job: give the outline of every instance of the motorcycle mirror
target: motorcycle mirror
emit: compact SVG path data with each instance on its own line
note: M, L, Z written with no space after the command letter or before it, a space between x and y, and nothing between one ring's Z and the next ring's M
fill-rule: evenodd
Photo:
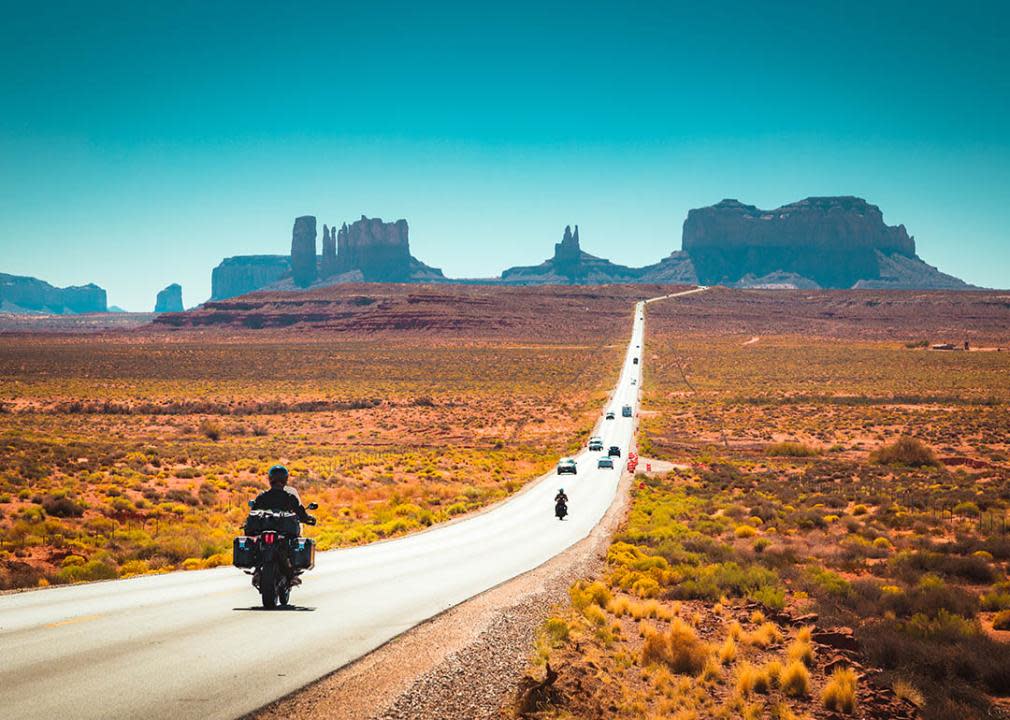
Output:
M306 508L310 510L314 510L318 509L318 504L314 502L311 502Z
M248 505L250 509L254 508L254 500L249 500L248 503Z

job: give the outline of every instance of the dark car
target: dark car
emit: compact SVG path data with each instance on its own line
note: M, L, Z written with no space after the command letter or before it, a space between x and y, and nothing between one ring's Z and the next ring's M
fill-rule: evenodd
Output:
M608 456L615 457L621 457L621 451L619 446L614 445L609 448L608 452Z
M639 364L639 359L640 358L637 357L633 358L633 364Z

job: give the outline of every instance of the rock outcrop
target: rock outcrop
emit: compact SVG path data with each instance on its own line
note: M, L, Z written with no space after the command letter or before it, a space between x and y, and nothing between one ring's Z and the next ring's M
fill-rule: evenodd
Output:
M892 273L889 286L911 288L933 287L954 289L967 287L963 282L938 272L917 258L914 241L903 225L887 226L879 208L858 197L812 197L772 210L762 210L735 200L725 200L713 206L690 211L683 227L683 251L689 254L701 283L743 286L775 286L785 278L786 285L797 287L850 288L880 281Z
M290 275L291 271L290 257L285 255L252 255L226 258L212 271L212 300L223 300L258 290L277 282Z
M94 284L59 288L37 278L0 273L0 312L20 313L72 314L95 313L103 313L108 311L106 291Z
M337 247L336 228L330 229L325 223L323 227L322 254L319 263L319 275L320 279L325 279L337 274Z
M298 287L305 288L310 286L316 281L318 274L316 243L316 218L312 216L302 216L296 218L292 232L291 253L291 268L293 281Z
M179 284L173 283L168 286L158 293L156 298L155 313L174 312L184 312L184 307L182 297L182 289Z
M501 282L509 284L529 285L550 284L597 284L639 282L643 274L642 270L619 265L582 251L579 242L579 232L577 224L573 233L571 226L566 226L561 242L555 244L554 257L536 266L519 266L507 269L501 275Z
M408 234L409 230L407 221L403 219L386 223L382 219L362 217L350 225L344 224L337 233L336 248L336 274L358 271L366 282L408 282L445 280L441 270L430 267L419 261L410 254Z

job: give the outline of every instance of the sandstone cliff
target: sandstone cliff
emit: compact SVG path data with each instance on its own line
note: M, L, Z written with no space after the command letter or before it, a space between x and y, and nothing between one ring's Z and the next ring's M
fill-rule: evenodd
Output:
M157 294L154 312L158 313L169 312L180 312L184 311L184 307L182 297L182 288L178 283L172 283Z
M212 300L221 300L249 293L270 285L289 275L291 270L289 256L277 255L254 255L225 258L212 272Z
M762 210L735 200L725 200L713 206L690 211L683 227L683 251L689 254L701 283L746 286L779 285L780 281L800 287L847 288L880 281L892 273L891 287L967 288L963 282L942 274L917 258L914 241L903 225L887 226L878 207L856 197L813 197L772 210ZM893 267L903 268L897 275L887 269ZM787 281L791 275L797 282Z
M363 215L350 225L344 224L337 233L336 248L336 273L359 271L366 282L401 282L436 281L445 279L441 270L425 265L410 254L408 235L409 231L407 220L402 219L388 223L378 218L368 218Z
M18 276L0 273L0 312L65 314L102 313L108 311L106 291L94 284L57 288L44 281L32 277Z
M291 264L292 278L295 284L302 288L308 287L316 281L318 274L318 260L316 250L316 218L312 216L303 216L296 218L292 232L291 253Z

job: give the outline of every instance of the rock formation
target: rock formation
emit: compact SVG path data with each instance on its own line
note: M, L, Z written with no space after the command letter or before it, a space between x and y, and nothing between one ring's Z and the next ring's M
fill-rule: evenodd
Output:
M886 280L889 271L895 274L889 286L915 288L965 288L964 282L938 272L917 258L914 241L903 226L887 226L878 207L856 197L813 197L769 211L726 199L713 206L690 211L683 227L683 251L690 256L700 282L707 284L848 288Z
M17 276L0 273L0 312L25 313L74 314L108 312L106 291L94 284L57 288L44 281L31 277Z
M171 312L183 312L182 288L178 283L172 283L157 294L156 303L154 312L158 313Z
M324 279L329 278L337 273L336 227L331 230L325 223L323 229L322 254L319 264L319 278Z
M637 282L643 271L613 263L585 252L580 249L578 225L572 232L571 226L566 226L562 240L554 245L554 257L536 266L520 266L507 269L501 274L501 281L510 284L538 285L543 284L597 284Z
M317 280L316 221L315 216L302 216L296 218L292 232L291 253L291 262L292 278L297 286L304 288L313 284Z
M255 291L277 282L291 273L290 257L285 255L254 255L225 258L212 272L212 300L222 300Z

